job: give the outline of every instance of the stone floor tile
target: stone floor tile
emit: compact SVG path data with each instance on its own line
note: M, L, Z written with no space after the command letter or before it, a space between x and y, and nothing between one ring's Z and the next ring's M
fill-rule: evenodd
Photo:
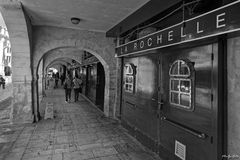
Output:
M76 152L63 153L64 160L66 159L77 160L82 160L93 159L94 157L93 153L90 151L74 151Z
M12 147L10 151L8 152L19 153L24 153L24 152L26 149L26 147L14 148Z
M27 146L27 148L43 148L43 147L47 148L50 144L49 143L51 142L47 142L41 141L42 142L37 141L39 142L30 142Z
M145 152L130 152L126 154L130 157L131 160L155 160L152 156Z
M56 137L56 139L54 143L55 144L65 144L69 142L68 137L69 136L59 136L61 137Z
M40 156L36 157L24 158L24 157L20 160L51 160L52 158L52 156L50 155L46 155L48 156Z
M23 156L23 152L21 153L22 152L17 153L19 152L10 152L12 153L8 153L5 158L4 160L21 160L22 156Z
M29 159L41 156L50 156L51 155L53 151L49 150L37 150L33 151L29 152L31 151L29 151L23 154L23 159Z
M112 156L100 157L98 157L102 160L121 160L119 156L117 155L110 155Z
M113 155L117 154L117 151L112 147L105 148L107 147L103 148L94 149L93 152L94 156L96 157L100 157Z
M81 150L93 150L94 149L103 147L104 146L100 143L94 143L90 144L87 144L78 146L78 149Z
M131 160L131 158L129 157L130 156L125 153L119 153L121 154L117 154L118 158L121 160Z
M0 155L4 153L8 153L11 149L13 145L13 142L8 142L4 143L0 143Z
M61 153L59 154L53 154L52 156L52 160L63 160L63 154Z

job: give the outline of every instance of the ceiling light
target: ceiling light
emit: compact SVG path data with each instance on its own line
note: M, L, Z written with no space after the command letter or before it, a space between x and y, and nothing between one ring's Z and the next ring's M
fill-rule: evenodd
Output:
M78 22L82 21L80 19L76 17L72 17L71 20L72 24L76 25L80 23Z

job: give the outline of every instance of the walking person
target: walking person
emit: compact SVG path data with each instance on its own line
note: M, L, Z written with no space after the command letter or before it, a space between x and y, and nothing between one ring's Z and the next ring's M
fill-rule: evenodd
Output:
M68 101L70 104L71 98L71 94L72 86L72 82L69 76L67 76L64 82L65 96L66 100L65 98L66 102L65 100L66 104Z
M58 71L55 76L55 84L54 88L58 88L59 75Z
M74 92L75 102L78 101L79 96L80 88L82 84L82 80L77 77L79 76L76 75L73 80L73 84Z
M61 82L61 86L63 86L64 80L64 78L63 73L60 77Z
M5 80L1 74L0 77L0 88L2 84L2 88L5 89Z

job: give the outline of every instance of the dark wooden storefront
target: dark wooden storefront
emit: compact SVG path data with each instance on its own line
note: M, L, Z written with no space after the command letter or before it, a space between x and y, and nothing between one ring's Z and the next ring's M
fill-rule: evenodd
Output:
M101 63L99 62L84 66L81 67L81 75L84 83L82 93L94 103L99 109L103 111L104 109L104 98L105 80L105 74L104 69Z
M227 41L229 38L239 36L240 24L238 9L240 6L240 1L232 3L198 17L189 20L184 22L151 34L119 46L116 48L117 56L122 59L123 72L122 79L123 84L122 88L121 119L122 123L130 132L135 137L141 142L156 152L162 157L167 160L215 160L222 159L226 152L226 141L227 137L226 132L226 75L226 63L227 47Z
M139 140L153 150L160 153L164 158L179 159L172 154L179 150L180 154L185 155L187 159L202 160L202 159L211 160L216 159L217 154L215 149L218 145L218 135L217 130L219 125L217 121L219 114L221 114L218 110L218 94L217 89L218 84L217 80L218 74L218 43L202 45L189 48L177 49L156 50L155 53L134 57L126 57L123 59L125 68L123 80L124 84L123 88L122 105L122 119L123 123L131 132ZM133 74L128 74L127 66L132 66ZM177 151L175 146L179 146Z

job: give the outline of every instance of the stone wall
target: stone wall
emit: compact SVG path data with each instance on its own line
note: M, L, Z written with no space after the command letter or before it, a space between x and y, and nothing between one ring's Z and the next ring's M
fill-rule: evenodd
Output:
M115 51L114 48L114 43L112 38L106 38L105 33L86 31L81 30L67 29L54 27L38 26L34 26L33 29L33 38L34 44L33 48L34 68L36 68L41 58L46 54L47 54L53 50L60 48L68 48L66 47L76 48L80 50L84 50L92 54L97 57L104 67L106 84L105 87L104 112L106 116L110 116L113 117L114 108L116 107L115 99L116 93L116 59L114 56Z
M228 58L227 62L228 66L228 95L228 154L231 155L239 155L240 157L240 37L236 38L232 38L228 40L228 48L227 52Z

